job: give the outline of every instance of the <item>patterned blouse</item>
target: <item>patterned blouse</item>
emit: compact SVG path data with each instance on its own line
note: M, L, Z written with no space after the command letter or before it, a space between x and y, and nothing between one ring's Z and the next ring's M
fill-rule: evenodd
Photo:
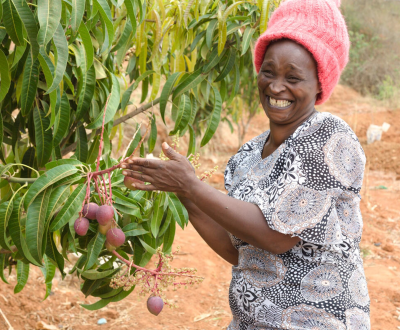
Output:
M343 120L331 114L317 112L299 126L293 134L268 157L261 159L264 145L269 135L267 131L243 145L229 161L225 173L225 186L231 197L255 204L261 209L270 228L279 232L301 238L300 242L288 252L277 255L255 247L230 234L232 243L239 252L239 265L233 266L229 297L233 319L227 330L263 330L267 329L324 330L370 330L369 305L370 301L359 246L363 226L359 203L365 163L365 155L355 134Z

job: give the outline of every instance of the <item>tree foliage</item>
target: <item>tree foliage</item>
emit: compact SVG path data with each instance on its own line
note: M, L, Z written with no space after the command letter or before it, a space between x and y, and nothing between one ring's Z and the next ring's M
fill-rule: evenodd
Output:
M75 236L74 222L82 208L82 204L89 190L92 202L101 203L101 198L87 179L88 174L113 167L137 148L142 137L139 130L124 153L117 159L111 159L112 145L110 141L116 130L126 120L159 104L159 113L154 111L150 115L148 145L140 144L140 157L153 151L157 137L156 116L171 118L175 124L171 135L190 135L189 155L209 142L222 119L229 121L231 112L227 110L235 97L240 97L242 75L254 72L245 67L252 65L252 46L255 40L267 27L268 17L280 1L158 0L22 0L2 0L0 8L0 101L1 106L0 129L0 248L0 277L6 282L5 270L15 267L18 281L15 292L21 291L27 282L30 264L41 267L46 279L46 298L50 292L56 268L65 277L64 264L71 252L79 253L80 257L71 272L84 279L81 289L84 294L102 298L97 303L85 308L96 309L125 298L132 290L113 289L109 286L112 277L120 270L115 256L104 248L105 237L97 229L97 223L91 222L87 236ZM174 194L125 190L121 169L115 168L105 179L105 184L111 191L116 221L127 237L126 243L117 250L120 255L140 266L146 265L159 246L169 254L174 237L176 224L183 228L188 222L187 212ZM131 93L141 87L141 105L128 113ZM104 144L99 137L104 125ZM101 157L98 170L95 165L99 153Z

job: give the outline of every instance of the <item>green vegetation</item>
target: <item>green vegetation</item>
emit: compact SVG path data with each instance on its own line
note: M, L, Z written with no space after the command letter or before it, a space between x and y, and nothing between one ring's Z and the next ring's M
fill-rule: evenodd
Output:
M390 0L371 0L367 2L363 0L342 0L342 11L345 17L348 27L352 44L350 52L350 61L342 76L342 82L354 88L358 91L365 95L371 95L377 98L388 101L392 106L400 106L400 1Z

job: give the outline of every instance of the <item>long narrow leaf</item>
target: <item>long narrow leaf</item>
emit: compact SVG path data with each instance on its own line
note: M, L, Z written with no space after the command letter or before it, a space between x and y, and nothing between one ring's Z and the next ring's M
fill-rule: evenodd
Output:
M18 260L16 269L17 271L17 284L14 289L14 294L19 293L23 289L26 284L28 280L29 274L29 269L30 265L28 264L23 263L22 261Z
M48 161L51 155L52 147L52 130L46 130L50 123L50 119L46 117L44 112L36 107L35 106L33 117L34 117L35 131L35 136L37 152L37 158L38 166L41 167Z
M31 55L28 55L25 64L23 75L21 95L21 111L23 116L27 116L31 110L35 97L37 91L37 87L39 79L39 60L33 60Z
M103 118L104 111L106 111L104 124L105 123L106 124L112 120L113 119L116 112L120 103L120 87L119 82L115 75L111 73L112 77L112 82L113 82L112 86L111 95L106 109L104 108L93 122L86 127L88 129L94 129L98 128L102 126Z
M54 34L53 40L55 46L57 50L57 60L53 82L46 92L47 95L52 92L56 89L63 79L67 64L68 60L68 44L61 24L59 24Z
M99 232L98 232L95 237L93 237L88 246L87 262L84 268L84 270L88 270L89 269L95 264L102 249L105 241L107 237Z
M26 242L30 252L32 256L38 263L42 264L43 252L43 238L45 233L46 217L47 210L48 204L52 189L48 188L40 193L30 205L27 210L26 229Z
M23 33L22 22L14 5L11 0L4 0L2 7L4 11L3 20L4 25L7 33L16 46L20 46L25 44Z
M53 36L56 30L60 23L62 8L61 0L38 0L37 5L38 10L37 10L40 27L38 34L37 39L39 46L46 46Z
M222 104L222 100L219 92L213 85L212 87L214 94L214 108L211 114L211 117L208 123L208 125L205 133L203 137L200 145L202 147L207 144L214 134L217 128L220 121L221 116Z
M55 231L60 229L72 219L77 218L81 209L84 198L86 194L86 184L80 184L73 192L69 197L65 203L63 207L57 215L55 219L51 222L50 227L50 231Z
M37 39L38 32L38 28L36 20L33 14L26 1L15 0L11 0L13 3L24 25L27 32L31 48L31 51L33 59L37 59L36 58L39 52L39 45Z
M85 0L71 0L72 9L71 16L71 28L74 34L77 32L82 20L85 10Z
M0 76L1 80L0 93L0 102L2 101L8 92L11 82L11 77L10 75L8 62L6 57L3 51L0 50Z

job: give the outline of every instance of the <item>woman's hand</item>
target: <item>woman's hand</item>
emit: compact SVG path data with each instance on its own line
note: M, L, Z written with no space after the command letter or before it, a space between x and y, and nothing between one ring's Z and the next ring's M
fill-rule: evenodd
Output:
M133 188L146 191L157 190L173 192L180 196L184 197L188 195L190 183L197 178L193 167L187 158L174 151L165 141L162 145L163 153L171 160L167 161L163 161L154 159L135 158L129 159L126 163L120 164L123 169L122 174L129 177L133 178L135 182ZM145 182L149 182L150 184L146 186Z

